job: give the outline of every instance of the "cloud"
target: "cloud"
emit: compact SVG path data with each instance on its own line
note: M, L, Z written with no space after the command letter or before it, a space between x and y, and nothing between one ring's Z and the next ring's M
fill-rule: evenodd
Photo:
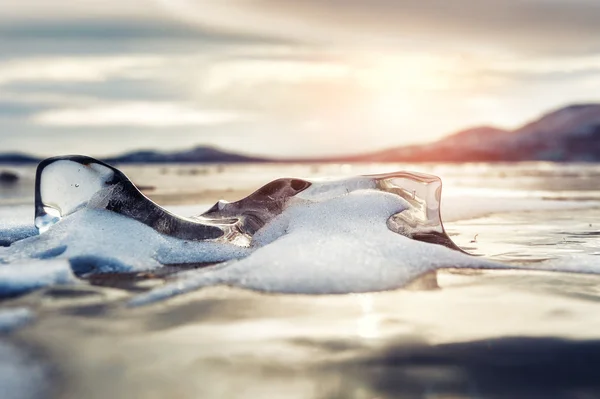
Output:
M115 100L123 101L144 99L148 101L175 101L181 99L182 93L176 86L168 82L150 78L138 79L133 79L122 77L117 77L104 81L90 81L86 82L76 81L22 81L4 85L3 89L4 95L0 96L5 98L10 95L15 102L28 98L53 98L58 102L81 103L83 97L85 102L96 100L108 101Z
M116 18L111 20L97 19L90 19L76 20L70 19L51 21L30 21L26 20L6 21L0 26L0 34L4 40L51 39L59 40L77 38L81 40L112 40L116 39L125 40L188 40L192 41L222 44L234 43L236 44L279 43L283 41L276 38L249 34L239 34L232 32L219 31L215 29L208 29L198 25L191 25L168 19L158 20L149 20Z
M128 19L121 17L109 19L95 18L29 19L8 20L0 15L0 59L8 59L18 57L27 57L94 54L98 55L117 54L139 55L152 53L173 54L184 54L204 52L219 52L228 47L294 45L298 42L282 38L278 35L269 36L251 32L242 34L216 29L210 29L198 24L189 24L167 18L142 19L138 17Z
M242 116L236 112L220 110L203 110L182 104L153 102L126 102L113 104L99 105L91 107L58 109L45 111L32 116L32 122L42 125L73 127L141 127L156 128L191 126L200 126L224 124L239 120Z
M5 62L0 64L0 85L4 85L17 82L38 81L79 82L94 82L103 81L115 77L131 76L144 77L144 73L149 69L158 66L163 58L155 56L132 57L128 56L114 56L110 57L88 57L84 58L60 57L39 58L35 60L18 60Z
M201 25L272 35L277 32L284 37L303 38L338 45L360 47L380 45L393 48L417 48L421 46L433 50L439 49L488 51L492 49L530 53L564 53L580 54L600 51L600 44L597 39L600 35L600 3L594 0L555 1L551 0L515 0L507 1L485 0L457 0L453 1L439 0L422 1L418 0L314 0L292 1L266 0L240 0L232 2L212 2L209 7L203 0L174 0L174 4L184 4L187 20L195 19Z
M11 101L6 101L0 100L0 118L4 119L13 118L19 118L28 117L39 111L44 108L37 105L18 103Z
M21 0L7 3L0 15L0 109L2 145L49 154L64 145L71 151L114 153L137 146L179 148L203 142L234 149L274 155L345 153L428 140L472 124L489 123L512 126L540 112L568 102L600 99L600 26L597 0L426 1L408 0L220 0L105 0L101 2L71 2L67 0Z
M85 2L76 5L66 0L27 0L5 6L0 17L0 49L4 55L40 52L69 53L117 51L140 52L148 51L183 52L207 49L200 47L213 45L308 44L347 49L381 48L390 51L450 51L487 53L497 51L526 54L588 54L600 52L600 23L600 4L595 0L513 0L507 1L485 0L432 0L424 2L419 0L314 0L292 1L268 0L229 0L208 2L204 0L148 0Z

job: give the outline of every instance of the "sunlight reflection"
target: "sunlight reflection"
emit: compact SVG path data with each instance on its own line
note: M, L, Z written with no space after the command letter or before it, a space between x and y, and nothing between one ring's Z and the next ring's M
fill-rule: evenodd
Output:
M357 319L357 335L362 338L367 339L380 338L380 324L381 318L373 310L373 294L360 294L357 296L362 313L362 316Z

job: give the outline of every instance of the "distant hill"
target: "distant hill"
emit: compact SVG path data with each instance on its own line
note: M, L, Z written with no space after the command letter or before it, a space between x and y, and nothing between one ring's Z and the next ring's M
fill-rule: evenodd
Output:
M139 163L247 163L276 162L267 158L255 157L238 154L224 151L208 146L200 146L189 150L176 152L144 151L136 151L123 154L118 156L101 158L105 162L116 164ZM33 164L41 161L41 159L26 155L20 154L0 154L0 164Z
M140 151L124 154L116 157L105 159L108 163L238 163L261 162L268 162L269 160L265 158L247 156L229 152L222 151L211 147L204 146L200 146L193 149L179 152Z
M490 161L569 161L600 162L600 104L576 104L553 111L513 131L509 131L487 126L474 128L462 131L430 144L394 148L368 154L345 158L346 161L365 162L463 162Z
M361 155L314 159L273 159L243 155L205 146L201 146L188 150L176 152L138 151L103 159L110 163L209 163L282 162L502 162L525 161L559 161L600 162L600 104L576 104L555 110L515 130L509 131L490 126L475 127L453 134L433 143L393 148ZM0 164L23 164L40 162L37 158L22 154L0 154Z
M40 161L40 159L27 155L19 153L7 153L5 154L0 154L0 164L19 164L36 163Z

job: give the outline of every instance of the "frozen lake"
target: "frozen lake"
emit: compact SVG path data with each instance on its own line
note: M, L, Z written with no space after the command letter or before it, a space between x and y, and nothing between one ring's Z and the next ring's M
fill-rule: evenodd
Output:
M534 397L583 398L600 396L600 382L595 371L600 363L600 341L598 307L600 276L535 271L536 265L549 260L562 262L577 271L579 266L594 267L600 253L600 165L530 163L526 164L412 165L178 165L124 166L123 171L153 200L184 216L207 210L217 199L238 200L274 178L342 176L410 170L434 174L443 178L442 217L447 232L459 247L484 258L529 267L534 271L475 271L446 269L437 272L437 285L430 275L407 288L384 292L325 296L268 294L221 286L205 288L139 308L126 307L130 298L162 285L170 272L99 276L77 285L50 286L0 303L0 387L0 397L123 398L231 398L469 398ZM33 220L33 168L0 167L18 173L19 183L0 185L0 228Z

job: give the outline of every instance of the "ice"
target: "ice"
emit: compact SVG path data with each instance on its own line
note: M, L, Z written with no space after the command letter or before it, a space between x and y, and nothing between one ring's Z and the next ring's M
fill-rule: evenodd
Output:
M228 226L222 227L185 218L174 215L145 197L125 175L119 170L92 158L83 156L67 156L48 159L40 163L36 172L35 215L35 224L41 234L64 218L82 209L95 209L109 211L137 221L152 228L157 232L178 238L198 241L222 237Z
M360 190L321 202L306 204L297 203L290 206L255 235L255 243L261 247L244 259L221 266L182 274L178 280L133 299L131 305L143 305L206 286L223 284L269 292L309 294L336 294L390 290L404 286L423 274L445 267L502 268L506 266L470 256L443 246L416 241L390 230L386 223L390 217L404 210L408 206L403 198L392 194L373 190Z
M119 181L119 175L113 168L98 161L91 161L84 157L73 157L65 159L55 159L51 158L44 161L38 166L36 177L36 191L35 195L36 203L36 210L35 224L41 232L45 231L52 225L64 217L87 205L94 195L103 190L106 186L110 186Z
M299 179L278 179L264 186L248 197L233 203L220 201L206 213L192 218L186 218L175 215L146 198L121 171L92 158L80 156L45 159L38 167L36 183L36 225L42 233L61 220L81 209L95 209L111 211L142 223L165 235L185 240L204 241L218 239L241 246L249 246L254 233L270 220L279 214L293 201L317 202L349 193L361 189L371 189L393 193L406 201L407 205L402 212L395 215L388 222L390 228L401 234L426 241L431 240L450 246L454 245L445 237L439 213L439 203L441 195L441 181L435 176L415 173L401 172L392 174L365 176L335 181L310 181Z
M403 172L383 175L363 176L348 179L311 181L289 178L275 180L240 201L229 203L221 201L201 215L188 218L175 215L144 197L124 174L114 168L88 157L72 156L46 160L38 166L36 186L36 224L41 234L16 242L7 249L0 251L0 260L9 263L38 259L62 258L69 259L76 273L133 271L146 270L169 264L220 262L244 257L270 242L262 228L290 208L303 208L363 190L384 193L396 199L399 205L381 222L383 229L424 241L439 243L457 249L444 233L439 213L441 182L436 176Z
M565 211L591 208L595 206L596 202L565 200L542 200L539 198L509 198L500 196L496 197L484 196L478 197L475 195L464 195L460 196L445 196L442 208L443 220L447 222L470 219L486 216L491 214L526 211Z
M15 296L49 285L64 284L72 284L77 282L73 274L69 263L64 260L53 260L51 261L31 261L28 263L17 263L6 265L0 265L0 298Z
M40 234L22 233L22 239L10 241L11 246L0 249L0 276L0 296L14 296L46 285L71 283L95 273L135 272L182 264L218 264L195 271L183 273L172 283L134 299L132 304L145 304L205 286L228 285L268 292L307 294L336 294L390 290L405 286L421 276L443 268L515 268L469 255L460 250L445 233L440 213L442 183L436 176L410 172L401 172L336 179L315 179L283 178L272 181L247 197L235 202L220 201L204 213L190 217L179 216L147 199L120 170L89 157L72 156L45 160L38 167L36 185L35 224ZM20 222L7 229L9 237L15 237L19 228L32 228ZM568 269L560 264L547 264L544 269L559 271ZM585 272L596 272L590 266Z
M153 269L165 264L195 263L202 262L217 262L242 257L248 254L248 249L227 243L205 241L183 240L157 233L153 228L117 213L91 208L85 208L63 218L61 222L54 225L46 232L17 242L0 252L0 258L8 263L23 262L32 259L68 259L78 275L97 272L127 272Z
M230 217L239 220L240 229L255 246L267 244L251 236L267 223L292 206L307 206L337 198L362 190L368 190L393 194L403 205L385 221L389 229L397 233L417 240L444 245L454 249L458 249L445 233L441 221L439 208L441 195L441 181L436 176L409 172L399 172L390 174L372 175L341 179L304 180L300 179L278 179L263 187L245 199L233 203L219 202L201 217L221 219Z

